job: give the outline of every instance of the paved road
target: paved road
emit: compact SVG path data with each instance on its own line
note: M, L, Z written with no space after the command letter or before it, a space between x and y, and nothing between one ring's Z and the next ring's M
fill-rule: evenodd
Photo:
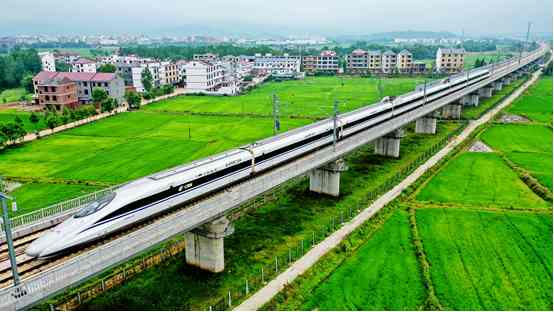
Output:
M471 121L465 129L442 149L391 190L379 198L371 205L350 221L346 223L338 230L313 248L302 257L294 263L290 267L245 301L233 310L256 310L260 308L272 298L288 284L306 271L328 252L339 245L341 241L357 228L369 219L382 208L401 194L401 192L411 185L429 169L435 165L457 146L461 143L478 127L492 119L496 114L509 105L527 89L532 84L539 78L541 72L535 72L530 80L520 87L493 109L488 112L477 120Z

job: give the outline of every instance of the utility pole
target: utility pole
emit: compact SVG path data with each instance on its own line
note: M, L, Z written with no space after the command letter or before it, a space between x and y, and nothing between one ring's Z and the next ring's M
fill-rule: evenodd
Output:
M14 247L11 229L11 224L8 213L7 206L7 200L11 200L13 199L2 192L0 192L0 200L2 203L2 215L4 231L5 231L6 240L8 247L8 251L11 267L14 286L17 286L20 282L20 278L17 269L17 265Z
M382 82L382 78L379 74L377 89L378 87L379 96L380 100L382 100L384 96L384 92Z
M337 126L338 108L338 104L339 104L338 100L335 99L334 101L333 110L333 151L337 150L336 149L337 135Z
M424 82L424 88L423 93L424 91L423 95L424 99L424 104L428 103L427 102L427 98L426 96L427 96L426 92L427 86L427 79L425 79Z
M272 97L273 111L273 134L275 135L280 129L279 110L279 99L278 97L274 92Z
M528 22L528 24L526 38L524 45L521 47L520 52L518 63L521 63L522 53L523 55L523 50L527 48L530 32L531 27L532 23L530 22Z

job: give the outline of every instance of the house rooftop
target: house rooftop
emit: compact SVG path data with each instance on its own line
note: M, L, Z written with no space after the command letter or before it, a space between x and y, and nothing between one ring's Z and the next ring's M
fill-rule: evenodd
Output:
M115 73L94 73L72 72L52 72L42 71L35 75L33 79L43 82L47 80L55 79L61 79L66 78L72 81L82 81L103 82L107 82L112 80L117 77Z

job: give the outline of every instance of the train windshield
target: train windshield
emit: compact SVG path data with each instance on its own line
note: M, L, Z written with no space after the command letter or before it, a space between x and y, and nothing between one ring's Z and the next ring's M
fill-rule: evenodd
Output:
M93 201L89 203L82 209L74 215L75 218L79 218L83 217L88 216L100 210L108 204L114 199L116 194L113 192L111 192L100 198Z

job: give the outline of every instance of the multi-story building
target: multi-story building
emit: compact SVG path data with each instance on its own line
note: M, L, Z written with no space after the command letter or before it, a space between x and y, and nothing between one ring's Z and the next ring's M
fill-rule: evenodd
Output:
M322 73L333 73L335 74L339 72L339 61L336 52L332 51L323 51L318 55L305 55L302 59L304 72L309 74Z
M382 55L380 51L368 51L368 67L370 72L373 73L381 73L382 71Z
M75 83L77 87L77 95L78 103L81 104L90 103L92 99L92 90L97 87L105 90L108 96L112 97L118 101L118 103L122 103L124 97L125 87L123 79L114 73L87 73L65 72L51 72L43 71L34 76L33 81L35 89L35 95L38 95L38 86L49 80L56 79L62 79L66 78Z
M254 64L252 69L259 73L274 74L280 75L295 74L300 72L300 68L301 62L300 57L296 56L289 56L287 53L282 56L274 56L270 54L266 54L265 56L256 56Z
M423 74L427 72L427 66L425 62L421 61L414 61L412 65L412 71L410 71L414 74Z
M223 69L220 64L201 61L190 61L185 66L186 76L185 80L186 84L186 90L190 92L197 92L216 91L221 85L223 81Z
M35 86L36 88L37 103L42 106L50 110L62 111L66 108L76 108L79 104L77 96L77 84L67 77L55 77L43 80Z
M436 55L436 71L444 73L454 73L463 71L464 67L464 59L465 51L462 47L462 49L447 48L449 49L442 48L438 48Z
M331 73L337 74L339 71L339 60L337 55L335 51L331 51L329 50L327 51L322 51L319 56L317 60L316 71L320 72Z
M206 53L204 54L194 54L193 56L193 60L196 61L214 62L218 60L218 56L212 53Z
M163 62L162 61L161 66L163 70L163 75L161 78L161 85L169 84L174 85L178 84L179 80L179 70L176 63L170 62Z
M42 70L45 71L54 72L56 71L54 54L51 52L39 52L38 55L39 56L41 60Z
M396 65L398 74L399 73L409 73L412 71L413 67L413 60L412 53L406 50L403 50L397 54L397 58Z
M366 51L360 49L356 49L349 54L346 58L346 67L348 72L354 74L363 74L368 72L369 68L369 53Z
M80 58L80 54L75 52L65 51L61 52L55 52L54 55L56 60L69 64L76 61Z
M314 74L316 72L317 66L318 56L312 55L304 55L302 58L302 70L306 73L310 74Z
M80 72L95 73L97 68L96 67L96 63L88 59L85 58L81 58L71 63L71 71L74 72Z
M186 78L186 64L189 62L185 60L180 60L176 62L176 65L178 73L178 80L180 84L184 86Z
M151 62L149 63L141 64L137 66L131 66L131 78L132 82L131 84L137 92L144 92L146 91L142 82L143 74L145 70L149 71L152 78L152 87L157 88L161 86L163 81L162 82L162 77L166 78L165 77L165 71L161 63L157 62Z
M396 71L397 58L396 54L393 51L389 50L382 54L382 72L385 73L392 73Z

